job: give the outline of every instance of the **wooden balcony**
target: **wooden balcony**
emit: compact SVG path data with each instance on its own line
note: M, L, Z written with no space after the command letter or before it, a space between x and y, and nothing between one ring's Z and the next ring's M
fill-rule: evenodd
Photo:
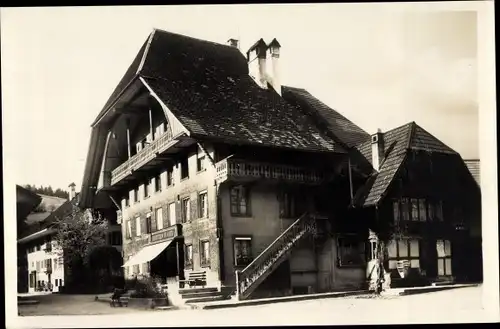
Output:
M162 155L167 157L167 153L174 153L178 151L178 149L189 145L193 143L193 141L187 138L183 138L184 133L180 133L173 137L169 130L139 152L120 165L111 172L111 186L114 186L132 176L134 171L145 170L152 166L155 166L162 162Z
M326 173L312 168L300 167L286 165L258 162L229 157L216 163L216 178L217 182L221 183L225 181L230 181L241 182L257 180L261 179L266 180L284 181L308 184L321 184L326 178Z

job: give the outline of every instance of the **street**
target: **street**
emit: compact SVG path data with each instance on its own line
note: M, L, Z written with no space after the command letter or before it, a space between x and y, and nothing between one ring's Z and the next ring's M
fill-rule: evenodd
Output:
M88 325L108 325L111 317L91 316L98 314L112 314L113 325L142 326L164 325L168 326L187 325L243 325L322 324L338 324L407 323L458 322L485 321L485 316L481 304L481 286L406 296L392 296L373 298L366 296L311 300L212 310L186 310L150 311L127 308L111 308L106 304L92 301L92 296L58 296L49 303L32 306L21 306L20 310L22 315L84 315ZM44 326L65 326L74 327L78 322L77 317L52 317L23 318L27 320L36 319L36 324L48 323ZM21 316L18 321L23 321Z

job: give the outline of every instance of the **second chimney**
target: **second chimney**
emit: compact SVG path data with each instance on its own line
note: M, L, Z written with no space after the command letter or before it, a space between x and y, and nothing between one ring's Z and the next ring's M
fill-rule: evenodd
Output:
M279 62L280 50L281 46L275 37L268 46L269 51L271 55L272 65L272 85L276 92L281 96L282 92L280 79L279 72Z
M247 59L249 66L249 72L254 78L259 85L263 88L267 88L268 81L267 68L266 58L267 52L267 45L261 37L247 52Z
M381 130L377 128L377 133L371 136L372 150L372 165L374 169L378 172L380 168L380 165L383 160L384 156L384 145L383 134Z

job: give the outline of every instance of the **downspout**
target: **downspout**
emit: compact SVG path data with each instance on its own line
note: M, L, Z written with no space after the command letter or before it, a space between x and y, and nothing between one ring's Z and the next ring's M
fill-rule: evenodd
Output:
M351 157L349 154L348 159L348 171L349 179L350 191L351 205L353 202L353 185L352 178L351 161Z

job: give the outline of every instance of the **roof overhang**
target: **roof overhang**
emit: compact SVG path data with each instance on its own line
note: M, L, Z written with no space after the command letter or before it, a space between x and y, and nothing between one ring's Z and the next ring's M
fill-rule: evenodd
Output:
M46 228L42 230L22 238L17 241L20 244L26 243L40 238L45 237L52 234L56 232L57 231L53 228Z

